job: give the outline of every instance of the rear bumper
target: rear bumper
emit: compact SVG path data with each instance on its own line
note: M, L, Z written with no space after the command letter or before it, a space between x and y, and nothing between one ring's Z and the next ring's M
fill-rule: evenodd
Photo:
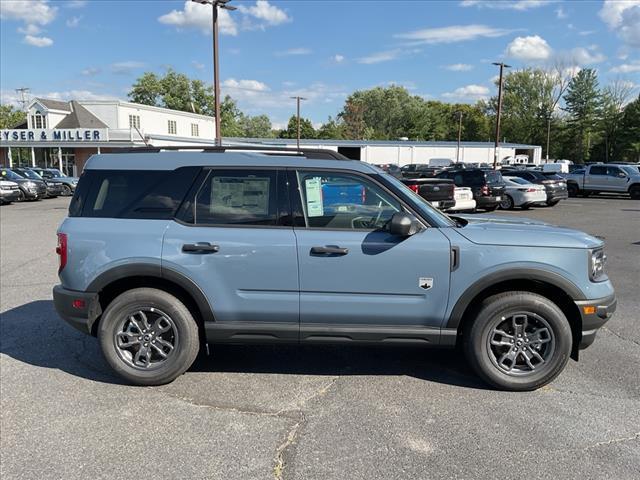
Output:
M474 210L476 207L476 201L472 199L462 199L458 200L455 200L455 204L449 208L449 211L457 211Z
M486 207L490 207L497 206L500 202L502 198L502 195L498 196L479 196L475 198L477 206L477 207L481 208ZM500 200L497 199L500 198Z
M53 297L55 309L61 318L78 330L86 334L91 334L93 325L95 321L101 313L101 308L98 299L98 294L91 292L82 292L65 289L60 284L53 287ZM76 303L76 306L74 306L74 301L81 301Z
M579 349L584 349L591 345L595 339L597 331L608 321L616 310L617 306L617 300L614 293L606 297L592 300L574 301L579 310L582 321L582 325L581 340L579 345ZM593 313L585 313L586 307L593 307Z
M565 190L555 191L548 191L547 194L547 201L551 201L567 199L568 197L568 192L565 188Z
M430 201L431 205L441 210L449 209L455 205L455 200L445 199L447 200L438 200Z

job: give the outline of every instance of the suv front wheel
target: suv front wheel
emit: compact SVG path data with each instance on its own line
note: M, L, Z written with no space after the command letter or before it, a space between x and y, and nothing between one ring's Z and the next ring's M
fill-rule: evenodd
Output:
M191 365L197 356L200 346L197 325L191 313L180 300L165 291L149 288L137 288L123 293L114 299L107 307L100 322L98 335L103 353L110 366L121 376L131 383L139 385L162 385L170 382L185 372Z
M528 292L509 292L488 297L482 304L476 319L465 335L464 342L466 356L480 377L490 384L500 389L516 391L534 390L552 381L564 368L569 358L572 344L572 336L570 326L563 312L550 300L540 295Z

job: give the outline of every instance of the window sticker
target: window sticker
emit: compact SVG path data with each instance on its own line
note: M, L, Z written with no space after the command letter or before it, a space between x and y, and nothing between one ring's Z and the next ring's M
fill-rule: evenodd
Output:
M324 215L322 192L321 178L317 177L313 178L309 178L305 180L305 186L307 214L308 217L319 217Z
M224 177L214 177L212 183L210 205L210 213L222 215L229 214L234 214L267 215L269 207L269 194L270 178Z

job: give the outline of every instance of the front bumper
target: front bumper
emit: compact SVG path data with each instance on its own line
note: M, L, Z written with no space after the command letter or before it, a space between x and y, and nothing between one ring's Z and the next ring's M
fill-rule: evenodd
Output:
M94 322L102 313L97 293L89 292L81 292L66 289L60 285L56 285L53 289L53 297L55 309L61 318L78 330L86 334L91 334Z
M0 190L0 199L4 202L13 202L18 200L20 195L19 196L19 191L20 190L17 189L13 190Z
M61 184L57 185L53 185L49 184L48 186L47 184L47 195L50 196L58 196L63 195L64 191L63 185Z
M574 301L579 310L582 321L582 325L581 340L579 345L579 349L584 349L591 345L595 339L597 331L608 321L616 310L617 306L617 300L614 293L606 297L590 300Z

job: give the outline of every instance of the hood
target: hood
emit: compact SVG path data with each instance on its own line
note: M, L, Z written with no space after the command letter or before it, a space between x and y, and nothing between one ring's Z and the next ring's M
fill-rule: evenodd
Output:
M602 245L603 241L586 233L577 230L556 226L543 222L526 218L510 218L486 216L479 217L467 216L460 216L469 223L456 231L473 243L487 245L545 247L568 248L594 248Z

